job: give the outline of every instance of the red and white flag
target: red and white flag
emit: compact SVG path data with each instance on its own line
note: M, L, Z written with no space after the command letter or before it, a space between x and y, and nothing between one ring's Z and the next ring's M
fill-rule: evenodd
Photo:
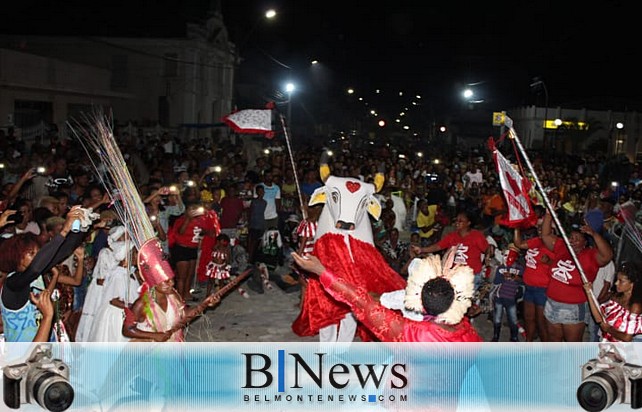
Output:
M275 134L272 128L272 108L268 106L266 109L249 109L236 111L228 115L224 116L222 120L235 131L239 133L252 134L265 134L266 137L273 138Z
M501 224L513 228L526 228L534 226L537 221L537 217L534 211L529 194L531 188L531 184L529 180L521 175L513 166L496 148L491 137L489 143L493 156L505 200L508 208L508 212L502 219Z

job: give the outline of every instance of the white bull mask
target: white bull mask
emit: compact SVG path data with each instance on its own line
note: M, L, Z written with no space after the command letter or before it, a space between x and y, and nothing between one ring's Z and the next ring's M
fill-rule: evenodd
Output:
M328 175L325 181L325 185L315 190L309 202L310 206L321 204L325 205L319 217L316 237L317 239L326 233L336 233L351 236L374 245L371 223L367 215L370 214L374 219L378 220L381 214L381 205L374 195L378 191L376 186L371 183L367 183L355 178L339 177Z

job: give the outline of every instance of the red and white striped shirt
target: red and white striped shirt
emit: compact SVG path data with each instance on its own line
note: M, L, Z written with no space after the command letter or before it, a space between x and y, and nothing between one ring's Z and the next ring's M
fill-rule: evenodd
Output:
M309 221L307 219L303 219L299 224L295 231L297 238L300 242L300 239L305 238L305 244L302 252L304 256L310 254L313 250L314 242L317 229L318 223Z
M642 315L632 313L617 302L610 300L600 305L605 317L606 322L617 330L632 335L634 335L642 333ZM603 338L605 341L616 342L620 341L607 333L603 333Z

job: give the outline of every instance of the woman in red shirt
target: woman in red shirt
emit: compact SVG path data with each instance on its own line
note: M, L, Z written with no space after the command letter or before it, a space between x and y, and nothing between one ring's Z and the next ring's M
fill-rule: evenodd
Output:
M592 300L588 300L592 315L597 320L601 330L602 341L615 342L636 342L642 331L642 272L639 265L633 262L623 262L617 270L616 290L607 301L601 304L599 310ZM593 289L591 282L587 282L584 289L588 292Z
M582 279L574 261L564 241L552 233L552 217L548 211L544 217L542 229L542 240L548 249L554 251L555 259L551 267L551 279L547 289L547 299L544 314L547 321L548 339L554 342L582 342L584 333L587 304L587 296L584 290ZM592 282L596 279L598 269L608 263L613 257L613 251L608 242L589 225L585 224L581 228L571 230L569 237L569 242L583 270L588 282ZM588 247L586 235L592 237L596 247Z
M455 246L456 248L454 263L468 266L472 268L475 278L475 291L480 287L483 264L483 259L482 257L489 254L489 244L484 234L479 230L472 228L473 217L471 213L464 211L458 213L454 221L455 231L446 235L438 242L426 247L412 246L413 250L415 254L432 253Z
M190 286L193 280L196 268L198 253L198 249L203 236L210 233L214 235L216 228L211 220L207 218L205 208L197 203L192 203L186 206L185 213L176 220L171 227L169 236L170 256L172 265L176 272L176 288L181 298L187 301L191 300Z
M525 289L523 301L524 326L526 333L525 341L529 342L533 342L538 336L541 342L547 341L548 337L546 320L544 316L544 310L547 298L546 292L550 279L550 275L551 265L554 259L554 255L552 251L548 249L539 235L541 234L541 223L537 227L537 235L523 241L521 231L518 227L514 231L514 244L521 249L526 250L525 257L525 270L523 274L523 281L525 285Z

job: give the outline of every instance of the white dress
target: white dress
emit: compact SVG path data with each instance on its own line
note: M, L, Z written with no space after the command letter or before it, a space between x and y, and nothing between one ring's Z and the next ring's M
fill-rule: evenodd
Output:
M93 272L91 281L88 287L75 337L75 342L88 342L90 333L95 317L97 309L102 299L105 284L101 285L97 284L100 278L104 283L114 268L118 266L118 262L115 258L112 250L107 247L101 250L98 256L95 268Z
M132 280L127 269L121 266L116 266L106 280L103 286L103 294L96 312L94 321L88 337L88 341L93 342L127 342L129 339L122 335L122 330L124 315L124 310L111 304L111 299L121 299L126 305L130 305L137 297L136 291L138 287L138 283Z

